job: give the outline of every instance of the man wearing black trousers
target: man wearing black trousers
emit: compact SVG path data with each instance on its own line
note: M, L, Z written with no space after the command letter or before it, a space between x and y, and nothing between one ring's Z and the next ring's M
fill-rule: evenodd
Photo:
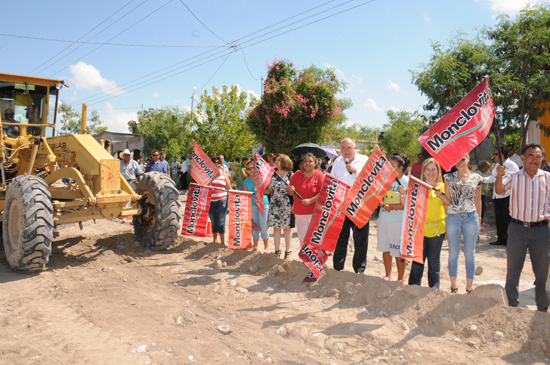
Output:
M354 244L354 253L352 265L355 273L364 273L366 268L368 244L369 232L369 226L368 222L364 227L359 228L346 216L335 249L333 259L334 269L340 271L344 269L350 232L350 228L353 232ZM330 175L347 184L352 186L368 159L366 155L357 154L355 143L352 139L346 138L341 143L341 150L342 156L338 157L334 162L332 171Z
M493 200L497 231L497 241L489 243L492 245L507 245L508 236L507 231L511 218L509 209L510 195L510 190L501 195L496 193L496 189L493 189ZM519 171L517 164L508 158L508 151L504 147L501 151L504 162L504 166L506 166L506 176L508 176L512 173ZM488 183L494 183L497 175L497 169L495 165L491 176L484 178L483 182ZM498 151L497 149L494 154L494 160L497 162L497 166L501 163Z

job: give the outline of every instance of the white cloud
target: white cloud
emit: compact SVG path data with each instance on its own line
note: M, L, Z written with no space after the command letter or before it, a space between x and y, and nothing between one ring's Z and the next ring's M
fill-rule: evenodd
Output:
M105 122L104 125L107 126L109 131L116 132L129 132L128 126L128 122L132 120L137 121L137 112L130 112L118 110L114 107L108 102L106 104L105 112L102 118Z
M72 100L77 100L78 98L76 90L73 90L73 92L71 96L69 96L69 99Z
M533 5L540 3L540 0L489 0L489 3L492 10L511 15L518 13L521 9L525 8L528 4Z
M402 110L403 109L393 106L388 107L386 110L391 110L395 112Z
M353 74L350 76L356 80L358 85L362 85L364 81L364 78L359 76L357 76Z
M372 109L378 112L381 112L382 110L377 104L374 100L369 98L369 99L366 100L364 104L364 108L368 109Z
M156 98L158 98L158 96L159 96L157 92L155 91L153 95L152 96Z
M339 69L335 66L328 63L323 63L324 66L328 68L333 69L334 72L339 79L346 80L346 79L345 75L343 71Z
M104 92L111 95L120 95L125 93L121 88L117 87L115 82L104 78L101 76L100 71L90 64L87 64L83 62L79 62L75 65L71 65L70 69L74 77L74 81L77 89L93 90L98 87Z
M400 93L405 93L401 86L400 86L396 83L395 83L390 80L389 79L386 85L386 89L394 91Z
M246 92L249 97L248 99L250 99L250 96L252 96L259 100L260 99L260 95L256 93L252 90L247 90Z
M422 12L422 17L426 22L430 22L430 17L424 12Z

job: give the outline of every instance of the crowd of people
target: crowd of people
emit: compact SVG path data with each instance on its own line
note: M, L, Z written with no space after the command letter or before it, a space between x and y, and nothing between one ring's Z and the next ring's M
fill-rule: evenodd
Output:
M444 171L436 160L420 153L409 171L409 158L395 154L388 159L398 175L380 203L377 224L377 250L382 253L385 271L383 278L391 282L394 259L397 272L397 280L412 285L421 285L427 260L428 287L440 288L441 252L444 240L448 240L449 253L448 266L451 293L459 293L457 282L461 244L465 262L466 282L465 293L472 293L476 267L475 252L480 228L489 226L484 220L487 201L492 200L495 212L498 239L490 245L506 245L507 255L506 293L511 307L519 304L518 285L527 250L529 251L536 279L536 302L538 310L547 311L550 301L550 282L548 278L550 263L550 241L548 223L550 216L550 175L543 148L535 143L523 147L519 157L512 145L494 151L496 166L490 171L491 163L484 161L478 163L476 171L472 171L469 155L463 156L449 173ZM252 251L258 251L260 237L263 242L263 253L270 253L269 240L271 227L275 256L289 259L292 253L291 236L295 227L300 243L304 240L326 173L352 187L369 156L358 153L354 140L347 138L341 142L341 154L332 163L328 157L322 160L310 153L302 157L296 167L288 155L269 153L266 160L275 172L264 193L263 213L252 198ZM406 264L400 253L400 236L409 176L414 176L430 186L424 230L423 263L413 262L409 274L405 273ZM227 213L227 190L232 188L230 177L235 173L236 189L254 192L254 163L246 157L231 171L222 154L211 158L221 173L211 184L214 188L209 215L212 224L213 242L225 243L225 221ZM355 273L364 273L366 269L369 234L369 223L360 228L346 216L333 255L333 266L336 271L344 270L351 233L354 247L352 266ZM134 186L141 173L152 171L167 173L186 190L189 167L185 158L178 162L176 157L169 167L164 153L153 151L152 160L144 165L131 159L131 153L126 150L120 154L122 175ZM280 246L284 235L284 247Z

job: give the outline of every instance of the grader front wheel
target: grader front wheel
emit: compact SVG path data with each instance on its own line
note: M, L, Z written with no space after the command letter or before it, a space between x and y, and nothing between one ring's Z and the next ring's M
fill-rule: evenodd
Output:
M7 192L3 217L3 240L6 257L11 268L16 271L34 271L43 268L48 261L51 251L53 236L53 208L51 202L51 196L45 181L35 176L23 175L13 179Z
M143 196L139 204L142 210L142 213L133 217L134 230L137 238L141 246L153 249L165 249L175 242L182 227L182 215L180 210L181 204L178 197L178 192L174 183L166 174L156 172L152 172L142 175L136 187L136 193Z

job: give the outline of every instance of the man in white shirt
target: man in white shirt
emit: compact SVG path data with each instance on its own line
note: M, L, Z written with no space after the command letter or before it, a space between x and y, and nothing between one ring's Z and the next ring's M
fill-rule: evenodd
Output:
M181 166L181 165L178 161L176 156L175 158L174 156L173 161L171 164L171 171L172 179L176 185L177 187L179 177L179 173Z
M521 159L521 157L516 154L515 153L514 146L513 144L509 144L506 148L508 152L509 159L515 163L520 170L524 165Z
M189 166L188 162L185 157L181 156L181 161L180 186L183 191L184 191L188 189L187 180L189 170Z
M355 249L352 264L353 268L356 273L364 273L366 268L369 230L368 222L364 227L360 229L346 216L336 245L333 257L334 270L340 271L344 269L347 252L348 242L351 228L353 230L354 246ZM341 151L342 155L335 160L330 175L343 182L351 186L353 185L363 167L368 160L367 156L356 153L356 146L354 140L347 138L341 141Z
M489 243L492 245L507 245L508 236L507 233L511 218L509 210L510 190L508 190L503 194L497 194L495 189L493 189L493 199L497 230L497 241ZM504 166L506 166L506 173L505 177L508 177L511 173L519 171L517 164L508 158L508 150L503 148L501 150ZM483 183L493 183L496 181L497 173L497 167L500 163L500 159L498 151L497 149L494 154L494 160L498 163L492 171L492 175L484 178Z
M223 154L219 154L218 157L220 160L222 164L221 167L222 172L228 176L231 177L231 173L229 170L229 165L226 161L225 163L224 155Z

